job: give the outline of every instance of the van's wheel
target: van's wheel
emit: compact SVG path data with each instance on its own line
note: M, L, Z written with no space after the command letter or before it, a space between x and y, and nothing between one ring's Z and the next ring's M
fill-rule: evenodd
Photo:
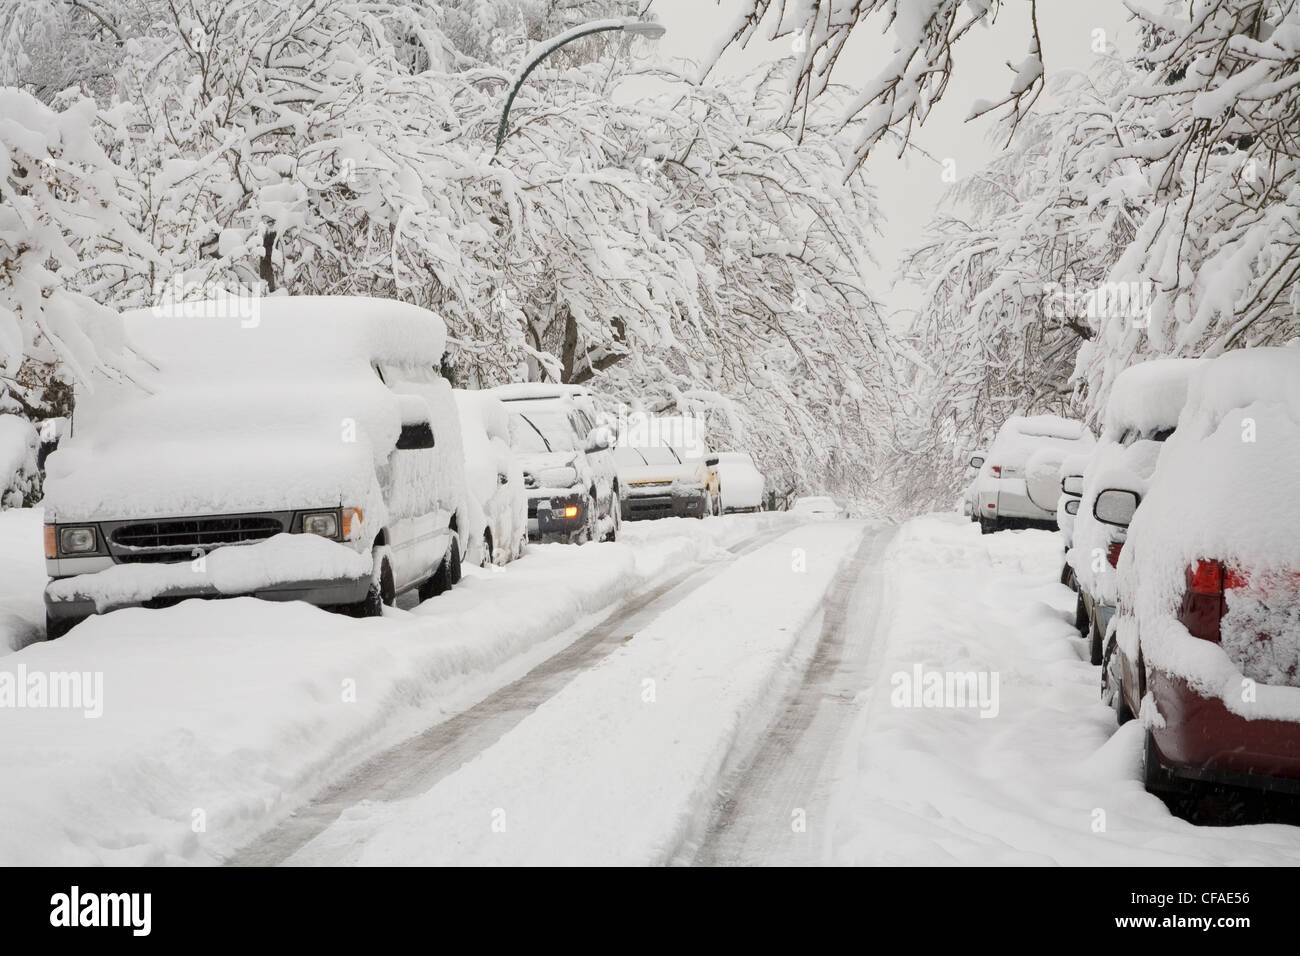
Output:
M363 600L346 608L344 612L351 616L361 618L381 617L384 605L393 606L396 597L394 577L389 559L386 554L376 555L378 564L366 596Z
M490 528L485 528L483 534L483 543L480 558L480 567L486 568L493 563L493 545L491 532Z
M613 489L611 504L609 515L612 520L612 526L610 531L601 539L605 541L613 542L617 540L617 536L621 528L621 501L618 494L617 489Z
M461 562L458 536L453 533L449 547L437 569L417 590L420 601L425 601L449 591L461 578Z
M998 532L998 520L995 518L986 518L982 516L978 519L980 530L982 535L992 534Z
M1092 622L1089 629L1090 633L1090 641L1089 645L1090 653L1090 663L1094 665L1098 665L1102 663L1103 651L1103 637L1098 628L1096 622Z
M578 543L583 544L595 541L597 537L598 524L597 501L594 491L588 493L585 525L578 535Z
M1091 625L1084 600L1081 593L1076 593L1076 608L1075 613L1074 626L1080 637L1089 637L1091 630Z
M85 620L85 617L66 617L58 618L52 617L47 611L45 619L45 640L55 640L65 635L78 624Z

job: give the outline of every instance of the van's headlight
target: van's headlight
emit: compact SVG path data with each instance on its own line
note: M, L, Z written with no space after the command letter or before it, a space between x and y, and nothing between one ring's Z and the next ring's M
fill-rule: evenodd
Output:
M81 554L97 551L97 536L94 527L66 527L59 530L59 549L62 554Z
M303 533L319 535L323 537L337 540L339 536L339 516L337 511L309 513L303 516L302 527Z

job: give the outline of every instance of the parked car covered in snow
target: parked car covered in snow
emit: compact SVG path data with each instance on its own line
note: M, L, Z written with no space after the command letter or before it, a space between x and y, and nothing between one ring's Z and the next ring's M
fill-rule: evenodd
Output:
M1103 414L1103 430L1084 477L1078 514L1074 522L1072 540L1066 557L1076 582L1077 598L1076 621L1082 624L1093 664L1101 664L1105 635L1114 611L1119 586L1115 571L1126 536L1125 528L1098 520L1095 514L1096 496L1104 488L1123 489L1141 498L1167 440L1174 432L1187 395L1188 379L1202 362L1194 359L1159 359L1132 366L1116 376Z
M743 512L755 512L763 509L765 493L765 477L758 469L750 455L744 451L717 452L717 468L721 497L721 508L724 513Z
M978 520L983 534L1011 527L1056 527L1056 507L1059 495L1059 466L1065 457L1090 450L1095 442L1094 437L1081 422L1052 415L1010 417L999 430L976 484Z
M458 409L464 450L469 516L465 531L464 559L476 565L503 564L521 556L527 540L527 513L528 499L524 486L523 470L510 445L509 413L504 403L487 392L456 389L453 393Z
M1114 705L1121 722L1141 712L1145 729L1145 782L1151 792L1184 791L1203 781L1300 792L1300 501L1295 488L1300 469L1300 348L1289 347L1236 350L1204 363L1189 380L1186 403L1140 503L1131 490L1098 488L1094 505L1097 517L1120 528L1131 521L1118 569L1119 609L1103 667L1103 697Z
M721 513L718 457L710 454L692 455L688 449L664 445L637 446L620 444L613 449L618 472L622 514L627 521L671 517L704 517Z
M793 514L803 517L819 520L827 520L845 517L845 509L832 498L824 496L805 496L797 499L790 510Z
M1084 478L1091 455L1072 455L1065 458L1058 470L1060 482L1060 491L1057 504L1057 526L1061 533L1065 552L1067 556L1072 543L1075 520L1079 510ZM1074 590L1077 586L1073 570L1068 561L1063 559L1061 582ZM1076 627L1082 627L1080 621L1076 618Z
M574 542L616 539L622 520L616 467L610 450L611 438L606 428L597 424L594 398L586 388L564 385L522 384L497 387L489 391L504 402L510 414L511 445L522 461L527 497L528 536L532 540Z
M126 343L143 361L129 376L96 376L93 398L78 402L72 432L47 459L45 527L47 634L57 637L88 616L127 606L159 606L191 597L249 595L275 601L300 600L372 617L410 588L428 597L452 586L460 576L459 526L467 514L460 430L449 384L437 374L446 334L439 317L414 305L362 297L273 297L259 301L257 320L227 313L226 303L201 304L179 316L148 308L123 314Z

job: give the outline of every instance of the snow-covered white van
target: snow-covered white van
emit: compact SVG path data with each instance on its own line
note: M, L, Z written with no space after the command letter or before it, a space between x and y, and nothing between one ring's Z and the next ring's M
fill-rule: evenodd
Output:
M459 529L464 527L466 494L459 424L450 386L438 373L446 332L438 316L410 304L362 297L274 297L261 300L255 322L246 315L223 315L222 302L172 313L147 308L123 315L126 346L140 361L124 373L97 376L92 388L79 391L71 433L46 462L45 530L47 635L56 638L90 615L130 606L160 606L191 597L249 595L270 600L300 600L372 617L403 591L418 588L424 598L451 587L460 576Z

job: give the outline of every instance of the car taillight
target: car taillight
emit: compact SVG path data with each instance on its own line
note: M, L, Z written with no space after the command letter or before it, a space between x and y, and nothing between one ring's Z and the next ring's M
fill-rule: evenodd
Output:
M1188 569L1188 588L1197 595L1210 596L1216 596L1221 595L1223 587L1223 570L1218 561L1199 560L1197 564Z
M1246 578L1240 571L1224 567L1220 561L1201 559L1187 569L1186 576L1187 588L1179 615L1179 620L1193 636L1218 643L1221 637L1220 621L1226 610L1224 591L1246 586Z
M1115 541L1110 543L1107 554L1107 560L1112 567L1116 567L1124 545L1124 541Z
M992 476L996 478L1000 478L1002 470L1001 466L990 466L990 472Z

